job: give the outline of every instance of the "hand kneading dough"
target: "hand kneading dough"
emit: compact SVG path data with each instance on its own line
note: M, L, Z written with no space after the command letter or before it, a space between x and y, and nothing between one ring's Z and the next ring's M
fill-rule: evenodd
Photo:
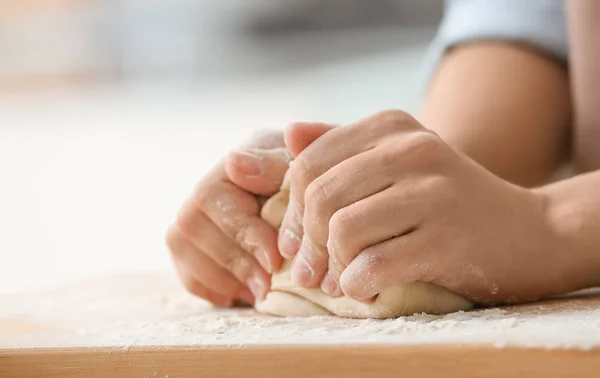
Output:
M256 304L255 308L260 312L280 316L299 316L332 315L354 318L391 318L418 313L440 314L469 309L473 306L469 301L437 285L419 282L406 285L393 286L384 290L373 303L367 304L356 301L346 296L335 298L326 294L318 288L307 289L297 286L292 282L290 270L292 264L292 260L286 260L279 272L275 273L272 278L271 290L263 301ZM269 199L262 208L261 216L274 227L279 229L285 213L289 199L289 181L286 175L281 191Z

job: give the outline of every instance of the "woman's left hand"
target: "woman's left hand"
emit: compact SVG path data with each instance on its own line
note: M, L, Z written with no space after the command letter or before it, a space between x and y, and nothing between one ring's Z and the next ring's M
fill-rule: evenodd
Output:
M525 301L568 290L571 281L569 255L564 251L547 215L545 198L538 192L515 186L495 176L469 158L455 151L408 114L393 110L379 113L349 126L333 128L322 125L294 124L286 131L286 143L296 158L291 165L291 199L279 236L279 249L286 258L298 254L291 274L297 283L307 287L321 286L324 291L335 296L343 294L362 301L368 301L389 286L419 281L435 283L478 303L496 303Z

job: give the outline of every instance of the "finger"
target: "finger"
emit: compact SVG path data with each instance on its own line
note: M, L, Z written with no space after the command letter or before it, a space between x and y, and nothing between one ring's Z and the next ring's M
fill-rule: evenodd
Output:
M290 258L297 255L293 263L291 271L291 277L296 284L307 287L315 287L322 281L328 266L328 256L325 241L319 244L304 235L304 226L308 224L304 221L305 210L305 201L307 197L307 189L319 175L325 172L328 167L319 166L319 160L324 155L330 155L338 153L331 150L322 150L323 154L318 155L313 153L306 158L307 151L316 151L309 148L303 149L316 138L322 138L339 130L332 129L326 125L318 124L295 124L290 126L285 134L286 143L292 152L297 153L304 149L294 162L290 162L290 201L279 234L279 248L283 256ZM313 228L317 227L321 224L311 224Z
M383 137L387 137L392 132L406 133L422 129L410 115L400 111L385 111L369 117L349 126L334 128L323 134L309 144L305 148L290 165L291 173L291 186L295 188L295 194L293 198L297 203L300 211L304 212L304 197L307 187L317 178L340 163L354 156L375 148ZM294 124L289 127L285 135L288 148L292 149L289 145L288 139L292 139L303 130L303 124Z
M424 207L415 197L412 193L415 189L407 187L405 194L390 188L338 210L330 219L327 249L329 254L329 270L321 288L330 295L340 295L340 275L356 257L364 250L370 247L394 238L407 235L416 230L423 220ZM329 290L334 290L330 294Z
M327 256L326 251L319 254L310 243L303 238L303 222L296 202L292 199L293 187L290 187L290 198L286 212L279 231L279 247L282 255L288 259L292 258L299 249L301 244L304 246L305 254L297 256L292 263L291 276L293 282L301 286L312 287L316 286L322 279L327 267ZM318 270L313 269L314 266L319 266Z
M290 196L290 201L279 231L279 249L281 254L285 257L289 259L295 256L300 247L302 235L302 224L303 204L294 201L294 196ZM320 123L295 123L288 128L284 135L288 149L297 155L302 150L320 136L334 128L334 126ZM294 164L291 161L290 167ZM294 189L290 188L290 192ZM290 168L289 177L291 172Z
M246 252L231 239L226 236L206 215L200 212L190 212L182 211L177 221L178 229L198 250L203 251L215 262L222 268L232 273L236 277L239 282L245 283L252 292L255 298L259 300L263 300L270 286L270 280L268 275L253 256ZM269 262L263 260L262 264L268 266ZM265 259L265 255L261 254L257 257ZM256 247L253 251L260 251Z
M331 253L326 249L330 232L329 226L333 215L340 210L354 203L374 195L390 187L395 180L391 166L377 150L371 150L352 157L338 164L319 177L308 186L305 195L305 207L303 221L305 238L320 250ZM301 246L300 251L302 255L309 252ZM347 219L335 219L334 224L338 220L347 221ZM309 256L310 261L316 259Z
M348 266L340 276L340 286L345 295L360 301L365 301L375 296L389 286L406 284L417 281L429 282L432 278L433 268L423 262L428 253L426 233L418 231L392 239L368 248L361 252Z
M400 191L393 187L387 188L368 197L348 205L338 210L330 217L328 225L327 248L329 255L329 261L328 272L321 285L323 291L333 296L341 295L339 280L342 272L360 252L369 247L379 243L414 231L423 220L423 211L424 205L417 200L415 187L402 182L396 185L406 186L404 191Z
M409 132L425 130L413 117L406 113L398 110L380 112L363 119L353 124L342 127L334 127L323 124L296 123L288 126L284 134L286 144L291 153L298 158L304 157L307 161L300 164L295 163L297 170L313 179L326 171L340 162L360 153L376 147L381 140L388 137L392 133L404 134Z
M251 255L256 257L261 263L267 272L275 272L282 263L282 259L277 248L277 231L259 216L260 207L256 197L242 190L233 183L224 181L216 185L212 185L206 188L199 187L192 197L190 208L196 208L198 212L204 212L213 223L229 238Z
M232 298L219 294L207 288L198 282L191 273L187 271L187 269L180 264L175 264L176 269L183 284L187 291L210 302L217 307L227 308L232 306L233 302Z
M328 251L329 228L330 220L346 222L351 219L332 218L335 212L355 202L379 192L389 187L393 182L393 177L389 173L389 164L381 164L376 153L368 151L352 157L340 163L319 177L308 186L305 195L305 207L303 220L304 234L297 258L292 269L292 277L301 284L311 287L319 283L324 276L328 268L332 270L321 285L322 289L330 295L336 295L340 293L336 280L340 273L339 269L334 269L328 261L332 251ZM293 223L288 227L296 227Z
M235 241L224 234L205 213L192 205L185 205L178 215L176 224L180 231L184 234L200 249L214 252L220 254L224 251L235 251L230 253L239 253L246 254L251 263L258 261L265 270L270 269L271 264L266 254L262 253L260 248L253 248L248 252L242 249Z
M284 175L288 169L292 156L285 147L273 149L251 149L247 148L238 150L231 152L225 160L224 166L229 179L235 184L241 188L251 193L266 196L270 196L276 193L279 189L282 183Z
M389 134L390 130L411 130L415 128L416 121L409 116L402 112L385 112L349 126L331 129L305 148L290 165L291 175L290 210L283 221L280 233L280 249L285 256L293 256L297 254L296 241L301 238L301 226L295 223L304 218L305 199L307 188L317 178L341 162L370 149L374 148L381 137ZM327 251L324 244L303 237L300 249L303 253L296 259L292 268L292 275L298 284L308 287L314 287L322 278L327 265ZM288 141L295 135L295 130L300 126L292 125L285 135L286 142L291 151ZM320 227L319 223L314 223L315 227ZM287 246L290 250L282 250Z
M297 252L299 250L303 233L302 214L292 196L293 187L290 187L289 199L285 213L279 229L278 247L281 255L288 259L293 258Z
M196 248L177 228L174 227L169 230L167 242L171 250L177 266L187 281L184 282L188 287L195 288L192 279L204 287L224 297L231 299L239 298L245 301L254 299L252 295L248 290L248 288L239 281L229 272L218 265L202 251Z
M339 264L343 271L360 252L369 247L400 236L406 235L415 230L424 222L426 215L432 211L431 206L419 192L420 187L415 187L414 184L407 185L405 180L396 185L357 202L349 205L335 212L329 222L328 249L329 253Z
M297 122L287 127L284 136L285 144L293 156L297 156L309 145L324 134L335 128L333 125L323 123L305 122Z

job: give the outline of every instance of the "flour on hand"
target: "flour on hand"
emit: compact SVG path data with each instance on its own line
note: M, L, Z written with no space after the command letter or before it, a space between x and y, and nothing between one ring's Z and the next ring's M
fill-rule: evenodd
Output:
M331 297L318 288L307 289L294 284L291 277L292 260L286 260L280 270L273 275L271 289L264 300L256 304L255 308L260 312L281 316L300 316L333 315L351 318L375 318L379 319L392 318L418 313L443 314L472 308L473 304L465 299L437 285L420 282L390 287L379 294L374 302L368 304L357 301L345 296L339 297ZM261 210L261 217L277 229L280 227L289 201L289 175L286 175L281 190L267 201Z

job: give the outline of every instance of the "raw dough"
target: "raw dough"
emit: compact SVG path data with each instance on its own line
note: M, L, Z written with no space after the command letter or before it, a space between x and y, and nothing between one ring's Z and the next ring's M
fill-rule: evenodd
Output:
M406 285L393 286L384 290L373 303L367 304L356 301L346 296L335 298L326 294L318 288L307 289L297 286L292 282L290 270L293 260L286 260L279 272L275 273L272 278L271 290L263 301L256 304L255 308L260 312L281 316L299 316L332 315L354 318L376 318L380 319L391 318L423 312L431 314L443 314L472 308L472 303L461 297L437 285L419 282ZM271 224L275 228L279 229L285 213L289 199L289 179L286 175L281 191L269 199L262 208L261 217Z

